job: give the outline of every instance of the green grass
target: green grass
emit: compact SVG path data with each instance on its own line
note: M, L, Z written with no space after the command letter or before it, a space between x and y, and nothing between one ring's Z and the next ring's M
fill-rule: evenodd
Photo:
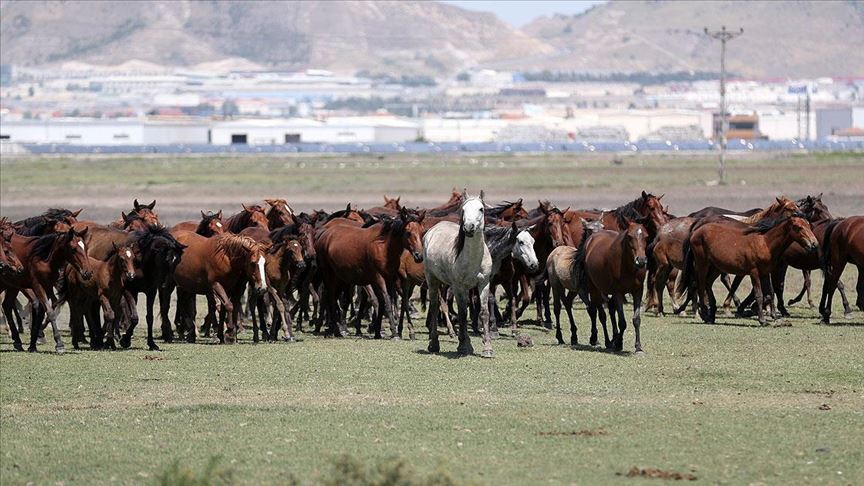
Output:
M73 352L64 356L2 352L0 403L2 418L0 469L4 484L64 482L150 482L180 466L182 472L205 470L213 455L236 482L326 481L340 456L370 466L396 460L431 478L444 471L456 480L484 483L590 483L614 481L634 467L683 472L713 483L859 483L864 480L862 437L864 426L864 362L860 358L864 335L861 312L851 324L839 317L837 326L817 326L814 311L795 308L791 327L755 328L755 321L721 319L722 326L695 324L692 318L646 318L643 327L644 357L553 345L554 335L534 326L526 326L537 346L520 350L508 336L494 342L496 359L454 358L455 342L445 339L439 356L425 354L425 334L417 341L334 340L306 335L300 343L222 346L174 344L155 354L138 348L121 352ZM582 340L587 338L586 316L581 309L576 312ZM628 331L626 346L632 350L632 331Z

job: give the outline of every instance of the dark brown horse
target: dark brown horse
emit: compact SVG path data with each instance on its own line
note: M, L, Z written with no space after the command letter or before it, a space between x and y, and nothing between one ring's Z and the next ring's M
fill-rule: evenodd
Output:
M136 198L133 202L133 209L127 214L121 212L121 219L114 222L109 225L114 228L128 229L130 221L134 221L136 219L143 221L144 225L159 225L160 223L158 215L154 210L156 204L156 200L154 200L149 204L140 204ZM140 228L131 228L134 230Z
M52 233L68 231L68 229L78 223L77 216L81 213L81 209L75 212L66 209L50 208L41 215L28 218L12 223L16 233L23 236L41 236Z
M271 230L279 228L283 226L295 223L294 211L285 199L265 199L265 201L269 207L266 214L269 228Z
M133 280L136 274L134 264L136 248L131 245L115 246L107 260L103 261L88 257L93 274L92 278L86 279L72 266L66 266L59 296L68 302L70 310L70 325L73 347L80 350L79 343L83 342L84 328L84 319L86 318L89 330L91 347L97 349L102 347L103 337L107 347L115 350L114 337L122 311L126 283ZM99 314L100 308L105 318L104 334L99 324Z
M24 273L24 268L20 260L11 248L11 240L14 235L14 229L5 217L0 219L0 275L6 274L13 275Z
M305 269L306 263L302 248L295 236L285 236L276 243L269 244L265 256L265 275L268 283L267 296L271 301L267 302L253 293L250 305L252 311L254 335L253 340L257 341L258 334L255 309L260 305L265 306L269 303L276 308L269 331L266 328L267 319L265 315L272 312L263 312L267 307L259 308L261 319L260 326L265 338L274 341L278 338L279 323L281 322L285 341L293 342L292 322L288 308L288 298L291 291L294 277Z
M398 216L398 213L401 208L400 201L401 197L393 198L388 198L388 196L384 195L384 205L371 208L366 210L369 213L376 216L383 215L394 217Z
M188 331L187 340L194 343L196 330L194 319L194 295L203 295L207 297L210 314L217 315L217 311L224 312L227 317L228 329L226 333L219 329L220 341L230 344L235 341L240 307L240 300L247 281L253 282L256 291L262 293L266 291L267 285L264 270L266 246L254 241L250 238L231 234L223 234L208 238L189 232L181 232L176 235L177 241L186 246L181 259L174 272L174 280L177 284L178 306L184 309L185 327Z
M527 218L529 213L523 208L523 199L521 198L514 202L508 201L504 201L497 206L485 209L484 213L488 221L496 221L511 222Z
M18 292L24 293L31 305L31 337L29 351L34 352L44 317L52 326L56 350L59 354L65 351L57 324L54 306L57 300L53 290L62 269L68 264L77 269L85 280L93 276L86 250L87 230L79 232L71 228L69 231L49 234L39 237L25 237L15 234L11 239L11 248L26 269L21 273L0 275L0 293L5 293L3 308L12 335L13 345L16 350L23 350L18 331L13 319L13 310Z
M752 226L718 221L705 223L697 222L684 246L685 263L683 273L677 289L679 293L696 292L699 300L699 314L705 322L714 323L716 316L716 303L711 286L721 273L749 276L754 289L760 325L766 325L763 309L763 280L770 276L782 254L793 242L797 242L809 251L815 251L819 244L803 214L796 213L789 217L764 219Z
M248 227L260 227L269 230L269 223L264 208L258 205L246 206L244 203L242 206L243 210L224 221L226 231L231 233L238 234L244 229Z
M328 225L319 235L315 243L319 272L324 282L322 300L329 322L329 332L335 336L343 336L344 323L340 325L338 303L339 298L354 286L372 286L380 308L385 309L390 320L391 338L399 339L397 324L393 309L391 296L395 295L401 256L406 248L417 261L422 261L423 252L421 223L424 215L414 216L403 209L397 219L382 217L381 222L370 222L361 227L343 223ZM373 323L375 338L381 338L381 324L382 316L379 311Z
M191 221L179 222L170 229L171 233L183 231L191 231L203 236L208 237L224 233L225 231L225 226L222 221L222 209L215 213L201 211L201 219L199 222Z
M864 216L852 216L844 219L834 220L826 227L822 245L822 266L825 276L820 303L821 322L825 324L830 323L831 308L834 291L837 287L839 279L847 263L851 263L856 266L858 271L857 290L857 305L860 310L864 310L864 255Z
M640 333L643 286L645 279L647 263L647 229L641 224L646 219L630 222L620 231L600 230L584 238L582 244L572 260L573 264L571 275L579 279L581 296L587 305L592 324L590 344L597 345L596 317L598 313L604 332L605 347L621 351L623 347L623 335L626 328L626 320L623 308L625 295L631 294L634 311L632 320L635 333L635 352L642 352ZM614 337L609 339L603 306L608 304Z

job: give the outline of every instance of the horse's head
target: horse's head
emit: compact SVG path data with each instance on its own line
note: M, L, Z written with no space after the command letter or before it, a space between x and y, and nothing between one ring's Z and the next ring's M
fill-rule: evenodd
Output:
M405 240L404 244L406 248L412 256L415 262L419 263L423 261L423 252L424 254L422 235L423 237L423 228L422 223L425 218L426 211L414 212L402 207L399 212L399 217L403 226L403 236Z
M112 241L112 246L117 256L118 268L122 273L124 278L128 281L135 279L135 263L137 250L134 244L130 244L118 245Z
M822 192L819 195L814 197L809 195L797 202L801 212L805 214L808 220L812 222L828 219L833 219L827 207L822 201Z
M584 230L588 230L589 234L605 229L601 219L594 220L590 220L590 221L580 217L580 222Z
M225 229L222 220L222 210L215 213L211 212L206 213L201 210L201 216L202 218L196 231L196 233L206 236L211 236L225 233Z
M298 227L299 241L303 250L303 251L310 263L316 261L317 256L314 245L316 228L315 229L314 222L310 219L306 219L300 218L298 222Z
M4 273L13 274L20 274L24 272L24 267L11 247L11 239L14 234L14 229L5 225L9 221L4 218L0 223L0 274Z
M642 223L647 222L647 218L643 218L639 221L630 221L624 231L624 238L625 244L632 254L636 268L645 268L647 264L646 248L647 250L647 231Z
M154 210L156 204L156 200L154 200L149 204L140 204L136 198L133 202L133 212L143 220L146 225L159 225L158 214Z
M66 262L72 265L80 274L85 281L92 277L92 269L88 255L86 246L90 238L88 227L79 232L72 228L57 239L52 252L60 252Z
M552 241L553 247L556 247L569 244L567 236L568 234L565 229L566 224L564 220L564 216L567 210L562 211L558 208L548 204L540 207L541 211L545 216L543 225L545 229Z
M265 199L265 201L270 207L267 213L268 222L271 227L276 227L295 223L294 212L285 199Z
M180 262L186 246L177 241L166 228L153 226L144 231L133 233L138 251L136 257L145 276L161 285L165 283L167 277L173 274L176 267Z
M483 232L485 224L484 201L484 192L481 190L479 197L473 196L468 196L467 192L463 191L462 196L463 202L460 209L460 225L462 230L466 236L471 237L477 232Z
M642 191L640 203L638 206L638 211L640 215L647 218L647 224L652 225L655 232L664 224L669 220L668 215L661 202L665 194L658 197Z
M299 272L303 271L306 267L306 260L302 246L296 237L288 237L280 245L284 248L283 259L287 261L293 269Z
M812 231L812 228L805 215L801 213L794 213L786 222L787 228L787 232L791 235L792 239L809 252L813 252L817 250L819 244L818 240Z
M139 231L144 230L152 224L149 223L142 217L140 213L132 212L128 214L121 211L121 216L123 224L123 229L131 231Z
M246 275L253 284L256 292L263 294L267 289L267 284L265 270L265 254L267 249L266 245L259 243L247 238L248 239L245 266Z
M248 219L248 223L247 227L259 227L269 231L269 223L264 208L258 205L247 206L243 203L242 207Z
M532 275L539 267L539 263L534 248L535 241L530 232L530 228L520 231L514 221L511 226L511 236L514 240L511 255L514 259L522 263Z
M798 205L792 200L784 196L775 197L775 202L764 212L763 217L790 217L800 212Z
M390 209L396 210L400 210L402 207L400 203L401 196L396 198L388 198L387 195L384 195L384 202L385 202L383 207Z

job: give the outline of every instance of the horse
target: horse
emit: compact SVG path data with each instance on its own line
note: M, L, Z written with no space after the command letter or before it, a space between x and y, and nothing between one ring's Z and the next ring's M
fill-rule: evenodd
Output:
M572 261L571 275L580 279L579 289L581 298L586 304L592 324L592 329L589 343L593 346L597 344L597 331L595 318L598 313L603 329L606 348L621 351L623 347L623 335L626 329L626 320L623 308L625 294L631 294L634 310L632 319L635 335L635 353L642 353L640 332L643 286L647 269L647 231L644 224L648 218L641 218L634 221L628 221L626 227L619 231L600 230L584 238ZM613 339L609 340L603 305L608 303L613 332Z
M93 274L92 278L86 279L73 267L67 266L63 273L59 293L60 299L68 302L70 310L70 325L73 347L77 350L84 334L84 318L86 317L89 330L91 347L97 349L102 347L103 335L108 348L116 349L114 342L115 329L120 318L126 283L134 280L136 273L134 264L136 248L132 244L120 246L115 244L112 253L105 262L88 256ZM99 311L100 307L105 317L105 331L101 330L99 324Z
M225 232L225 227L222 221L222 209L215 213L201 211L201 219L199 222L191 221L180 222L171 227L170 232L190 231L194 232L202 236L209 237L217 234L221 234Z
M392 339L399 339L397 324L393 309L391 296L395 295L395 288L402 252L407 249L418 263L423 260L423 245L421 241L423 213L415 215L402 208L398 219L382 217L381 221L370 221L361 226L331 220L317 236L315 244L319 273L324 282L322 300L329 321L329 333L340 338L342 333L336 319L339 315L338 298L354 286L371 285L380 308L386 311L390 323ZM373 323L375 338L381 339L381 314L379 311ZM357 328L359 334L359 315L357 316Z
M262 293L268 290L264 267L266 246L246 237L227 233L208 238L189 232L180 232L175 235L178 242L186 246L182 256L174 271L174 280L177 286L178 300L177 305L184 310L185 327L187 331L187 341L195 342L196 328L194 322L194 295L206 295L210 314L215 315L219 309L227 315L228 331L224 333L220 326L219 333L220 341L231 344L235 341L241 294L247 281L252 281L257 292Z
M560 321L561 304L562 300L570 323L571 339L571 345L578 345L577 329L572 312L572 305L576 296L580 294L581 275L574 273L574 262L577 256L577 247L563 245L555 248L549 255L546 262L546 269L553 298L553 305L556 323L556 339L559 344L564 344ZM584 227L583 232L579 239L580 243L594 233L604 229L601 220L589 221L582 219L580 224Z
M684 241L689 237L690 229L697 220L692 217L681 217L671 219L661 227L653 241L649 245L647 251L649 258L648 264L649 276L648 302L645 309L655 308L657 315L665 315L663 300L664 287L669 286L670 276L678 270L683 268L684 257L683 252ZM674 285L668 288L672 302L673 309L678 309L679 306L675 298Z
M714 216L726 216L734 219L751 217L764 210L761 208L755 208L744 211L736 211L718 207L711 206L693 212L687 215L687 217L698 219Z
M469 291L477 287L481 304L488 302L490 281L492 269L492 259L485 241L484 194L481 190L479 197L469 197L464 191L461 197L463 201L459 210L459 224L446 221L439 222L427 232L423 238L424 258L430 305L427 320L430 341L428 347L429 353L438 353L440 349L437 326L439 294L442 286L447 285L455 294L458 307L459 325L459 344L456 351L461 355L473 354L473 349L467 331L467 314ZM480 318L483 328L483 344L482 357L491 358L493 354L489 321L489 310L487 305L480 305Z
M92 271L86 249L88 230L79 232L72 228L65 232L53 233L38 237L27 237L16 235L11 236L11 248L23 265L25 272L0 275L0 293L5 293L3 308L12 336L14 349L23 351L17 327L13 323L13 312L18 292L24 293L31 305L31 337L29 351L34 353L37 349L36 345L44 316L51 325L55 341L55 350L62 354L65 350L56 321L56 314L53 304L57 300L53 290L60 272L68 263L79 271L84 281L92 277Z
M274 317L269 332L265 328L265 321L262 314L261 329L265 337L273 342L278 338L278 324L281 320L285 342L294 342L292 330L293 324L289 313L288 298L294 278L305 269L306 263L301 244L295 236L286 236L270 246L265 253L265 274L268 284L268 294L277 312L278 319ZM253 330L255 327L254 301L251 307L253 319ZM257 329L255 329L255 341L257 341Z
M12 225L16 233L22 236L41 236L52 233L68 231L68 229L78 223L77 217L82 212L82 208L74 212L67 209L57 208L50 208L41 215L28 218L14 222Z
M309 299L312 298L314 305L313 315L317 313L319 297L312 284L313 279L317 270L317 256L314 245L316 229L314 216L303 213L295 216L296 223L271 231L268 237L274 244L278 244L285 238L296 238L300 245L302 252L305 257L305 264L303 269L298 269L295 276L298 293L297 303L291 310L292 316L297 314L297 330L302 332L302 324L303 318L309 319Z
M838 288L839 279L847 263L853 263L858 268L857 293L858 297L856 303L860 310L864 310L864 255L864 216L853 216L833 221L827 225L823 239L822 248L821 264L824 275L822 294L820 301L821 324L830 324L831 308L834 290Z
M366 210L369 213L376 216L382 215L387 215L393 217L397 216L402 207L400 203L401 197L394 198L390 198L386 195L384 195L384 205L371 208Z
M144 205L139 203L136 198L133 202L133 209L127 214L121 212L121 219L114 222L109 225L114 228L118 228L123 229L128 228L129 217L140 219L146 225L159 225L160 223L158 215L154 210L156 204L156 200L153 200L150 204Z
M490 222L498 220L508 222L524 219L528 217L528 213L523 207L523 199L521 198L514 202L504 201L497 206L485 209L484 212L488 222Z
M11 244L11 240L14 234L14 230L6 218L0 219L0 275L6 274L13 275L24 273L24 268L20 260L12 249Z
M345 209L331 213L323 221L322 226L325 227L329 224L335 224L344 223L346 219L362 225L374 223L378 220L375 217L366 211L358 210L352 207L351 203L348 203Z
M809 224L802 213L795 213L790 216L764 219L752 226L717 221L705 223L697 222L684 246L685 263L683 273L676 290L682 294L696 290L699 301L699 314L706 323L714 323L716 316L716 303L711 286L720 273L750 276L756 299L759 325L767 325L763 313L763 279L769 277L781 255L795 241L809 251L815 251L818 246L818 241L812 232ZM773 308L773 300L769 305Z
M285 199L264 199L265 203L267 203L269 207L266 214L269 229L276 229L295 222L294 211Z
M464 193L459 193L454 187L450 199L442 205L427 210L426 216L436 216L434 217L444 216L455 213L459 211L464 202Z
M264 208L258 205L247 206L243 203L242 208L243 210L224 221L224 225L227 232L237 234L247 227L255 226L270 230L269 223Z
M489 227L484 230L486 243L492 260L491 278L488 304L490 308L491 331L493 335L497 332L496 301L496 283L495 279L502 271L505 261L511 269L515 261L531 275L537 272L539 264L535 249L535 241L530 231L534 228L519 229L515 221L508 227ZM514 337L518 332L515 315L515 281L511 270L505 279L501 281L509 298L509 314L511 318L511 332Z

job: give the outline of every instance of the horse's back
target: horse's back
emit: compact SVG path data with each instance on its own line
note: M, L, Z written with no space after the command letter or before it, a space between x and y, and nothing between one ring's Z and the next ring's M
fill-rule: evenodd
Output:
M185 221L176 224L170 228L169 232L173 235L174 233L183 231L187 231L196 232L198 225L198 223L191 221Z
M573 262L577 252L576 248L569 246L559 246L552 250L547 260L546 267L548 277L553 283L558 282L565 288L572 290L576 289L574 280L573 269Z
M834 233L841 238L838 243L844 247L849 262L858 265L864 265L864 216L852 216L844 219L838 226Z

